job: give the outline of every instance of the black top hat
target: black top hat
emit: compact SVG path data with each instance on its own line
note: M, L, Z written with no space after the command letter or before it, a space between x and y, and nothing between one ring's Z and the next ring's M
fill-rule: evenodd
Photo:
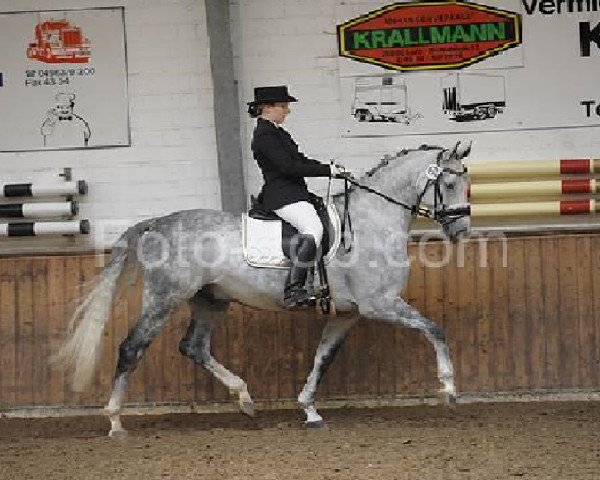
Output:
M288 91L287 86L268 86L264 87L256 87L254 90L254 100L247 103L250 106L268 103L283 102L297 102L297 99L289 94Z

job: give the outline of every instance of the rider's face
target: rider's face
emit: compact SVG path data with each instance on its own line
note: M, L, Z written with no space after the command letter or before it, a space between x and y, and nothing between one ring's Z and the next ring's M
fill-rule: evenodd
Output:
M290 113L289 102L278 102L272 105L266 105L264 106L262 115L270 120L275 123L280 124L284 123L285 117Z

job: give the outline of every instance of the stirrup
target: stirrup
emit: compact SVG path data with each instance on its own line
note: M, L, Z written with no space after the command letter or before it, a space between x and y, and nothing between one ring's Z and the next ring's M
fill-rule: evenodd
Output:
M292 309L298 307L307 307L314 306L316 302L316 296L312 294L303 288L295 288L289 292L285 292L283 304L285 309Z

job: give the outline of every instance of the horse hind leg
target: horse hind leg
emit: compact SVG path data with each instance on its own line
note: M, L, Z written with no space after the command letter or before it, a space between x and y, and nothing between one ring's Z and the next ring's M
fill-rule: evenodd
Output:
M149 298L145 298L141 316L137 323L130 331L119 347L119 354L111 396L106 409L111 424L110 437L122 437L127 434L122 425L120 416L129 378L134 371L148 346L158 335L169 318L174 306L168 307L159 304L159 300L149 302Z
M232 395L237 395L240 411L249 416L255 416L254 404L249 394L246 382L226 368L214 358L211 352L211 336L213 331L221 322L228 308L229 302L216 300L205 293L199 292L189 300L192 316L186 335L180 343L179 349L182 354L193 360L196 364L204 367L227 388Z
M329 319L323 330L321 338L315 354L313 368L307 379L304 387L298 398L298 403L303 410L306 416L305 426L308 428L314 428L321 429L326 427L326 423L317 411L314 405L317 389L328 368L333 361L337 352L342 345L349 329L359 320L357 314L350 317L337 317Z

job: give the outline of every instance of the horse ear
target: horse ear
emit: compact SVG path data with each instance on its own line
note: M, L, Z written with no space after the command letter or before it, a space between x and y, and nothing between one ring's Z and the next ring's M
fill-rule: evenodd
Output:
M469 155L471 150L472 145L472 141L464 142L458 141L454 147L450 155L449 159L461 160Z

